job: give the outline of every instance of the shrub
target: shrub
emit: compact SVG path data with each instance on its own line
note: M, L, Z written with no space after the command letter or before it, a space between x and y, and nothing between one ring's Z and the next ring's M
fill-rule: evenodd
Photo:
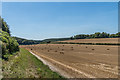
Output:
M10 33L7 23L2 20L4 19L0 20L2 21L2 29L0 29L0 44L2 51L2 53L0 55L3 57L1 58L7 60L10 54L15 53L13 52L19 51L19 45L15 39L10 36Z

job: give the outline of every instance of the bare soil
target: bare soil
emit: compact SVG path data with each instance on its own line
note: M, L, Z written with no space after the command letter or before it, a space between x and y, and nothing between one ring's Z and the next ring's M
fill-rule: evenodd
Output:
M69 44L39 44L37 45L31 45L21 46L32 52L51 63L56 66L60 69L67 73L69 76L70 74L72 78L117 78L118 76L118 51L119 46L115 46L97 45L87 45Z

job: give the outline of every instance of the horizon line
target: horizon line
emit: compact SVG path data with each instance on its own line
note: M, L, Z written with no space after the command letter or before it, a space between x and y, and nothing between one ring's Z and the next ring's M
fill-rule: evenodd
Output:
M54 39L64 38L68 38L72 37L76 35L89 35L97 33L98 32L93 32L95 33L86 33L76 34L72 36L66 37L53 37L40 39L33 39L22 37L14 35L12 35L12 37L23 38L21 39L32 40L38 40L42 41L40 40L52 39ZM103 33L111 34L115 34L119 32L119 31L115 33L111 33L105 32ZM102 33L101 31L100 33Z

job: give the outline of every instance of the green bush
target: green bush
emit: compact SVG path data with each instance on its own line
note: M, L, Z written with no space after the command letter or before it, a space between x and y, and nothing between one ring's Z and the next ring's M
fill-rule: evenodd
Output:
M19 45L17 41L13 38L10 36L10 33L7 23L2 20L4 19L0 20L2 21L2 29L0 31L0 45L2 50L2 54L1 53L0 55L2 55L2 60L3 59L8 59L8 57L9 55L15 53L13 52L19 51ZM1 28L1 24L0 26Z

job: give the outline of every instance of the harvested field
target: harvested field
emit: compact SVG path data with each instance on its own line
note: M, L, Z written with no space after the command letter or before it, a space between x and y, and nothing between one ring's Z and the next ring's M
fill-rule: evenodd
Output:
M60 69L65 72L73 78L117 78L118 72L118 46L114 46L98 45L87 45L69 44L40 44L36 45L31 45L21 46L41 57Z
M120 39L120 38L94 38L92 39L80 39L72 40L60 41L57 42L68 42L81 43L120 43L119 39Z

